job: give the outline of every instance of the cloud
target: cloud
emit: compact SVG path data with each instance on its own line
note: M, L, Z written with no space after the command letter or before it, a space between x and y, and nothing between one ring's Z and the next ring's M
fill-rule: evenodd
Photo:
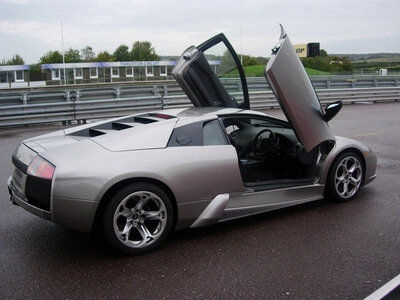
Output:
M36 21L26 21L22 22L12 21L0 21L0 28L2 28L2 32L8 34L17 35L22 39L28 36L33 37L38 39L42 42L48 45L55 45L60 42L60 28L58 28L58 33L54 26L49 26L49 24L44 22Z
M0 0L2 4L0 14L0 39L2 46L0 50L0 59L10 57L21 43L17 38L26 43L30 43L36 45L16 52L26 52L26 61L32 62L49 50L61 49L61 36L60 21L64 24L64 46L79 49L89 44L97 52L105 50L112 52L121 44L131 45L135 40L149 40L159 54L179 54L190 45L196 45L220 32L224 32L237 50L240 46L240 27L242 31L243 53L259 56L267 56L279 35L278 23L282 23L295 44L313 41L321 41L321 47L330 52L373 52L378 51L395 52L400 50L400 17L400 2L396 0L375 1L347 0L338 0L329 3L315 0L292 1L288 0L272 1L205 0L199 1L167 0L91 0L87 1L77 0L62 1L50 0Z
M5 3L20 4L25 4L32 1L33 0L0 0L0 3Z

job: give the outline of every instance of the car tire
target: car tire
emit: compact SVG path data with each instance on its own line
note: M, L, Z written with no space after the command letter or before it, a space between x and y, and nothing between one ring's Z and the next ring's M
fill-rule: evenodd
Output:
M363 180L364 172L364 168L362 160L358 154L352 151L348 151L340 154L335 160L331 166L327 181L327 193L330 198L339 202L345 202L351 200L358 192L362 184Z
M105 209L102 220L103 230L106 240L116 249L130 255L135 255L145 253L151 251L164 242L172 228L174 216L174 212L172 204L167 194L159 186L149 183L135 183L126 186L114 194L111 198Z

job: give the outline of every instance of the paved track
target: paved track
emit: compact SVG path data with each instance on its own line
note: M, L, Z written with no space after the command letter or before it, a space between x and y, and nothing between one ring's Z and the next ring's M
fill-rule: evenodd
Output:
M369 145L378 155L378 178L371 184L363 188L356 199L348 203L336 204L325 200L201 229L175 232L163 247L152 253L136 257L126 257L116 254L95 237L67 229L34 216L20 208L9 203L6 181L11 171L10 157L15 146L23 139L53 130L48 128L0 130L0 299L42 298L67 299L86 298L127 298L131 299L178 298L217 298L318 299L361 299L400 273L400 103L346 105L340 114L330 123L336 134L357 139ZM271 114L281 116L280 110L271 110Z

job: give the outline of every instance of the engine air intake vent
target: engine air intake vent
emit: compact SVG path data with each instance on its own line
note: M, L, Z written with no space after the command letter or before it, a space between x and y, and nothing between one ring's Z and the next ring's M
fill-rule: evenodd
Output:
M127 117L106 123L105 123L71 133L69 136L86 137L94 137L106 134L112 132L123 130L139 126L143 126L148 124L170 119L176 118L176 117L164 114L158 113L146 113L146 114L134 116Z

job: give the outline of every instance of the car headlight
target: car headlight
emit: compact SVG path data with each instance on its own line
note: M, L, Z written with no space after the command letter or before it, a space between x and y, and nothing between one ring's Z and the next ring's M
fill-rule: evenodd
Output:
M15 151L14 154L14 156L26 166L28 166L32 161L37 154L37 153L32 150L22 143L21 143Z
M48 180L52 180L54 174L55 168L56 167L40 156L38 154L32 161L29 165L27 170L27 174L30 175L44 179Z

